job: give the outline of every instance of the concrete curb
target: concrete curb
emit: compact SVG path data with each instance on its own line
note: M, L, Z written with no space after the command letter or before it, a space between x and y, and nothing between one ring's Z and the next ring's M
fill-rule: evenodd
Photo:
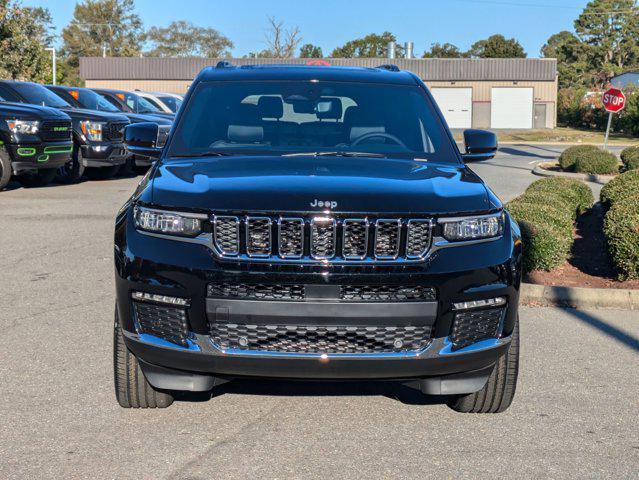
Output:
M591 145L602 146L603 142L569 142L547 141L532 141L518 140L516 141L513 140L509 141L498 141L499 145L540 145L563 146L568 146ZM618 147L622 148L639 145L636 143L609 143L609 147Z
M616 177L613 175L603 175L593 174L577 173L558 171L553 171L543 168L543 166L554 166L558 164L555 162L547 162L543 163L537 164L532 171L533 174L545 177L561 177L574 179L589 182L596 183L604 185Z
M619 289L608 289L541 285L525 283L522 282L520 293L520 301L524 304L535 304L581 308L605 308L631 310L639 310L639 290Z

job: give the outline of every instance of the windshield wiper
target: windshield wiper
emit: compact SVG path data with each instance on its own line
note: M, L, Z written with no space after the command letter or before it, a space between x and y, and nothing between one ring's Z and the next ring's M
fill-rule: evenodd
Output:
M316 151L312 152L298 152L286 154L281 155L284 157L307 156L313 156L317 157L322 156L349 157L367 157L384 158L385 155L378 153L365 152L351 151Z

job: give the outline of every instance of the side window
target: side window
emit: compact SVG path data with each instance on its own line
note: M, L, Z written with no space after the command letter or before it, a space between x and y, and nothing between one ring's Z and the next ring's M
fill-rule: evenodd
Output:
M106 94L103 98L105 99L119 110L120 110L120 106L116 100L107 95Z

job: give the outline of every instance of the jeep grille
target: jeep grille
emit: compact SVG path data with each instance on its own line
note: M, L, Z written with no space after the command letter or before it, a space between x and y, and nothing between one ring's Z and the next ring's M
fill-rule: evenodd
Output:
M430 219L381 218L343 218L319 216L304 217L219 215L213 217L213 241L216 252L221 257L255 261L265 260L272 261L349 263L375 261L414 261L423 259L431 246L433 221Z

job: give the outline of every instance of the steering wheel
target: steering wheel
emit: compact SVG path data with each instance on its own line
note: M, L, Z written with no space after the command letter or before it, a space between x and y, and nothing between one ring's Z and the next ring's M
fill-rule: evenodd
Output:
M387 139L392 141L398 145L408 150L407 146L396 136L388 133L380 132L370 132L362 135L355 139L351 144L353 146L357 145L368 139L373 138L382 138Z

